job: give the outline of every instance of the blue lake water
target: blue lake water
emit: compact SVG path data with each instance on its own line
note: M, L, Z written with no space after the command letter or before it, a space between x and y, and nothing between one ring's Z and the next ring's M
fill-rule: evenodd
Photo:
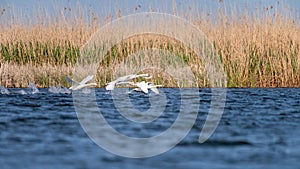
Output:
M119 156L109 152L100 147L88 137L78 120L73 101L72 95L51 93L46 89L39 89L40 93L32 94L20 94L18 89L9 89L10 94L0 94L0 169L21 168L61 168L68 169L101 168L109 169L118 168L130 169L139 168L180 168L184 169L195 168L285 168L300 168L300 88L278 88L274 89L258 88L251 89L227 89L226 104L221 120L215 132L206 142L199 144L198 138L210 108L211 98L211 89L200 89L200 101L191 98L189 102L190 106L199 105L199 110L197 119L188 135L176 146L169 151L153 157L136 159ZM179 89L167 88L159 88L167 97L167 105L160 117L150 124L137 124L123 118L114 105L111 95L101 88L95 90L96 99L107 122L120 132L132 137L149 137L154 136L170 127L177 117L180 105ZM131 103L137 110L144 111L150 108L149 96L141 93L132 93L130 97ZM148 149L153 147L142 147ZM126 145L123 146L126 152ZM108 135L110 133L101 133Z

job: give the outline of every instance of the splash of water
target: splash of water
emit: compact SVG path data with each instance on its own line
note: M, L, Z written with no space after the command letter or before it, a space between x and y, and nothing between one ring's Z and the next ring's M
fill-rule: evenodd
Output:
M23 95L27 94L25 90L21 89L22 90L18 91L18 93Z
M31 92L31 94L35 94L40 92L39 91L36 86L32 83L31 84L30 82L28 87L30 88Z
M64 94L71 94L71 90L63 86L59 85L57 87L53 86L50 86L48 90L50 93L59 94L59 93Z
M9 94L10 93L7 88L6 88L2 86L0 86L0 94Z

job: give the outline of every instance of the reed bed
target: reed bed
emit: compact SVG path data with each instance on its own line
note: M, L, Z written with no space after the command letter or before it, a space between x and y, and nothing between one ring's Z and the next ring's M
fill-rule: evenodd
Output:
M209 30L202 28L212 41L222 60L226 71L227 70L228 86L233 87L299 87L300 77L300 32L299 25L297 25L295 19L278 14L274 15L267 15L265 17L253 19L245 15L240 18L235 18L231 21L224 20L222 24L219 24L215 27L210 27ZM202 27L200 23L198 27Z
M1 86L11 87L16 88L26 88L30 82L36 84L37 87L48 87L53 85L55 86L59 85L68 86L67 82L65 81L65 77L71 75L74 70L72 67L63 65L56 65L44 64L32 66L34 65L30 64L31 63L19 65L21 64L12 63L4 62L6 63L1 63L0 73L1 77L0 75Z
M227 87L300 87L300 30L294 18L290 15L283 16L279 13L271 14L266 10L264 14L251 16L246 12L242 14L227 14L220 11L218 19L213 19L204 14L188 16L190 21L205 33L207 37L214 47L227 75ZM34 82L40 87L47 87L60 84L67 85L64 76L72 76L76 63L80 57L80 47L108 20L98 20L94 13L90 11L89 15L93 18L87 21L81 18L84 12L75 12L73 19L69 20L63 15L54 21L48 17L43 17L38 22L31 24L19 22L14 22L2 27L0 33L0 86L11 87L27 87L29 82ZM208 76L202 61L185 45L173 39L154 35L143 35L135 37L131 37L112 47L99 64L96 81L99 86L103 86L118 75L122 75L130 73L149 73L153 75L155 83L162 84L166 87L210 87ZM176 55L171 60L167 53L161 58L161 51L168 51ZM154 48L159 50L153 53L145 52L139 55L139 51L146 51ZM138 66L139 69L146 68L141 70L135 69L129 70L128 67L133 68ZM192 78L196 78L196 83L188 80ZM190 77L191 70L194 77ZM1 17L5 19L5 13ZM186 66L190 67L189 71Z

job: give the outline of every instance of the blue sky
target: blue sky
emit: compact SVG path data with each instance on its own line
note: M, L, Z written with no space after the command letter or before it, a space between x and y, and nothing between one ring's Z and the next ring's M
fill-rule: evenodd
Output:
M131 14L135 12L148 12L151 6L156 12L172 13L175 2L178 14L185 13L190 10L196 13L204 11L210 11L211 14L217 13L218 9L226 10L227 12L236 11L236 13L245 11L246 7L250 11L261 10L272 7L271 12L276 10L281 11L287 10L292 11L292 14L299 15L300 7L300 1L298 0L225 0L219 3L219 0L167 0L163 1L159 0L126 0L128 1L120 0L0 0L0 9L6 9L6 15L10 15L8 11L13 11L14 17L23 19L34 18L37 14L39 5L43 11L47 11L51 15L60 15L64 7L74 9L79 6L83 11L87 11L92 8L96 15L103 17L107 16L110 12L113 16L117 13L116 9L122 9L122 14L124 15Z

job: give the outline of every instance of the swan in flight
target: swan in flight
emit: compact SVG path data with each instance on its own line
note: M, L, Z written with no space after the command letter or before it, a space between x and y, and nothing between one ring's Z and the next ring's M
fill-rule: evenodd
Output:
M68 89L73 90L77 90L87 87L96 87L97 85L97 83L86 83L91 80L92 80L94 76L93 75L89 75L80 82L78 82L69 78L70 77L66 77L66 80L69 84L73 85Z
M130 74L132 75L128 75L120 77L115 80L108 83L107 84L105 88L107 89L105 90L112 90L114 89L116 85L126 84L130 84L132 85L135 83L131 82L130 81L130 80L140 77L145 78L143 79L148 79L153 78L148 74Z
M159 93L158 89L156 88L158 87L162 87L162 85L155 85L151 82L147 82L147 83L144 81L140 82L134 84L138 87L136 88L135 88L128 93L131 93L133 91L138 91L143 92L147 94L148 93L148 89L152 90L157 96Z

